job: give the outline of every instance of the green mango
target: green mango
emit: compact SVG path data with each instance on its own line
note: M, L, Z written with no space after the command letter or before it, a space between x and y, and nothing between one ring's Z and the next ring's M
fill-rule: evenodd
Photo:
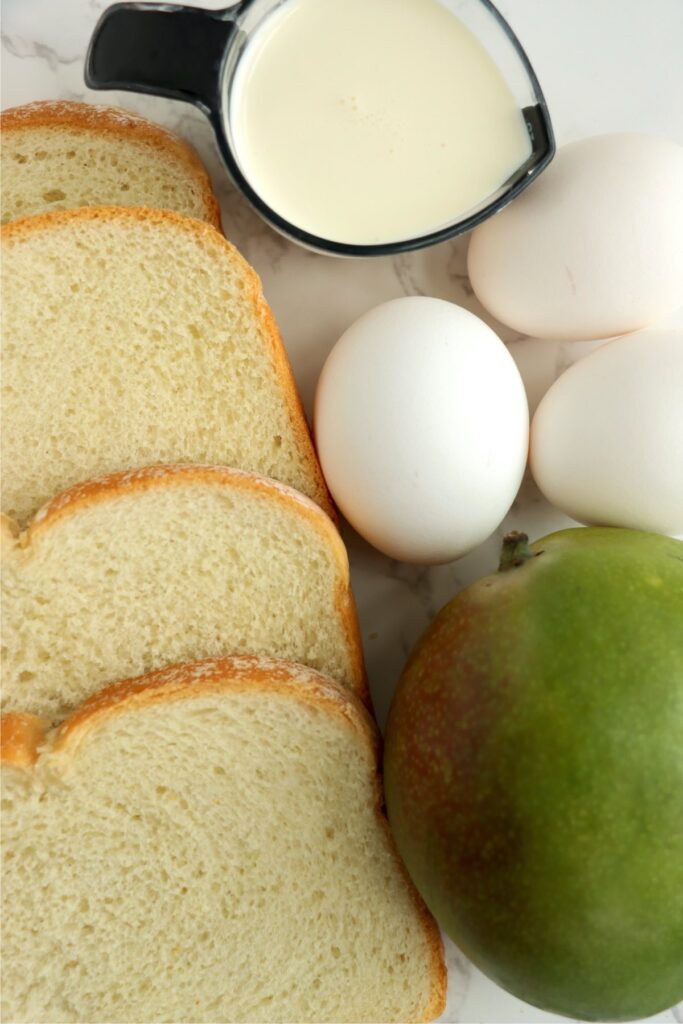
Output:
M464 590L442 610L410 656L390 710L385 747L385 787L390 824L409 872L440 925L479 968L512 994L545 1010L590 1020L628 1020L660 1012L683 998L683 541L626 529L580 528L555 533L527 547L524 534L507 537L499 572Z

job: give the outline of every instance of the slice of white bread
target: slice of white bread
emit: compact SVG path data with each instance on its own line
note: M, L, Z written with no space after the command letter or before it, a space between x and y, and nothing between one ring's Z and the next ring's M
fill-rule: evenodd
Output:
M207 172L192 148L177 136L144 118L122 109L65 101L41 101L9 109L0 116L0 159L2 179L1 210L2 223L44 212L75 207L113 205L159 207L204 220L220 230L220 214Z
M107 207L64 211L18 221L2 229L3 350L2 355L2 511L22 521L59 490L93 476L157 462L203 462L232 465L279 479L331 509L287 358L270 311L263 298L258 277L234 248L209 225L171 212Z
M2 821L3 1021L90 1022L401 1022L433 1020L444 1008L445 974L440 936L399 861L382 811L376 728L357 700L324 676L291 663L245 657L182 665L99 692L49 735L31 715L8 715L3 720L2 773L4 811Z
M102 685L176 662L230 654L268 654L313 666L368 699L346 550L335 526L320 508L297 493L268 479L220 467L160 466L91 481L59 495L41 511L30 528L20 535L6 519L2 537L2 582L3 710L27 711L58 720Z

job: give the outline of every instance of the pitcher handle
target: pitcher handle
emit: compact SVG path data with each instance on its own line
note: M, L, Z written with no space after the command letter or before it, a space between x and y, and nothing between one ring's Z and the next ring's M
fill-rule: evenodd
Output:
M103 12L92 35L85 62L85 83L91 89L120 89L162 96L192 103L208 114L220 109L222 66L229 42L236 30L235 19L242 5L238 4L226 10L208 10L163 3L130 2L113 4Z

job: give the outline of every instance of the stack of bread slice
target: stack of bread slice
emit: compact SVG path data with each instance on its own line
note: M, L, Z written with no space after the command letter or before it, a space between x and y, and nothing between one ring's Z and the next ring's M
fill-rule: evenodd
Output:
M2 397L3 911L2 1014L6 1021L430 1021L442 1010L446 979L439 934L397 858L381 808L377 731L371 716L347 560L281 340L254 272L218 231L217 208L203 167L184 143L138 117L83 104L35 104L3 115L3 303Z
M193 149L180 138L157 125L126 110L68 101L45 101L14 108L0 114L2 181L0 205L2 223L55 210L91 206L111 205L168 209L203 220L220 230L220 212L207 172Z
M177 461L226 464L275 478L303 492L329 511L330 505L282 343L254 272L221 234L207 224L170 212L143 208L91 207L45 214L13 222L3 229L3 312L5 327L2 382L2 510L23 522L58 491L89 477L156 462Z

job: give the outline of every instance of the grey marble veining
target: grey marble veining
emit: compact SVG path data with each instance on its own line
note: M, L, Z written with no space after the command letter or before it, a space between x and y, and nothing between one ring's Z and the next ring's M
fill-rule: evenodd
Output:
M484 318L507 343L523 375L532 410L558 374L595 346L523 338L496 323L481 309L469 285L466 272L467 239L458 239L422 252L371 261L337 260L312 254L289 243L265 225L234 190L223 171L207 122L199 112L186 105L128 93L90 93L83 84L83 58L92 29L107 0L2 0L2 107L45 98L85 99L129 107L180 133L196 147L209 169L221 203L225 232L261 274L266 296L276 315L309 415L318 374L334 342L351 321L377 303L402 295L429 294L459 303ZM683 2L679 0L555 0L503 0L499 6L519 33L545 89L559 142L605 131L650 131L683 140ZM505 521L487 543L454 564L428 568L402 565L375 552L349 528L345 528L371 684L379 719L383 722L402 666L411 647L439 608L460 589L496 567L501 537L507 529L524 529L534 538L572 522L546 504L528 476ZM482 975L448 942L449 1000L443 1022L535 1022L560 1020L512 998ZM683 1005L652 1020L683 1022ZM220 7L229 4L207 0L195 6Z

